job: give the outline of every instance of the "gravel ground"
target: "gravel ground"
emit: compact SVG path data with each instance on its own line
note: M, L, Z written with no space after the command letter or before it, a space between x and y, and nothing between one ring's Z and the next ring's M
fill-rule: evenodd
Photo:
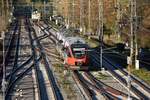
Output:
M30 70L27 74L18 81L16 83L13 87L12 92L8 95L11 95L11 99L14 100L18 99L21 100L34 100L34 91L32 74L32 70ZM31 52L30 47L24 45L29 45L29 39L28 34L24 28L22 27L24 26L22 26L21 30L20 41L20 45L22 45L22 47L19 47L18 58L18 60L17 67L21 65L23 63L31 56ZM17 76L25 71L32 63L32 62L30 63L26 66L25 66L22 68L16 73L15 72L16 77L14 78L17 78ZM12 66L11 62L10 65L6 66L7 68L7 73L10 74L11 70L10 72L11 68L9 67L13 67ZM22 20L22 25L25 25L23 23L23 22ZM27 39L24 39L25 38ZM7 40L6 41L7 43ZM12 53L13 55L13 52Z
M46 52L48 56L48 57L51 62L53 66L52 71L53 69L53 72L56 77L59 87L64 98L64 100L83 100L83 98L82 98L78 89L76 86L76 85L73 79L72 78L72 73L69 71L65 70L63 65L62 62L63 61L59 61L61 60L57 58L60 57L55 48L57 47L52 43L50 42L53 42L49 40L51 39L45 39L42 41L40 41L44 43L49 42L48 45L44 45L44 47L50 51L48 53L48 51Z
M107 72L109 71L100 71L98 72L92 72L92 73L97 79L110 86L122 92L127 94L128 92L127 88L126 88L122 85ZM132 96L134 96L133 93Z

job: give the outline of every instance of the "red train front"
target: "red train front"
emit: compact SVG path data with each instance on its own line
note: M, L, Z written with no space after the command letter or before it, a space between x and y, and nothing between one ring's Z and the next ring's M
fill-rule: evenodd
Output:
M88 49L86 44L79 43L75 43L73 44L72 44L68 47L67 47L65 51L65 56L67 56L63 58L65 58L65 63L66 63L72 67L78 68L77 67L87 66L89 61L88 62L87 49Z

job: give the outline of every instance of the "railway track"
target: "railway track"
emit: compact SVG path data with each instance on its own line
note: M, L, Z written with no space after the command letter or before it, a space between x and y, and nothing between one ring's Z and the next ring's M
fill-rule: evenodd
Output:
M21 64L18 63L23 60L20 60L27 57L22 56L20 55L22 55L21 51L25 49L22 49L20 46L20 45L22 41L21 42L22 37L20 36L24 35L22 33L24 19L20 18L18 18L18 23L16 27L19 27L14 29L16 29L15 35L16 34L14 37L15 37L13 41L16 41L12 43L9 48L12 47L10 48L14 51L9 54L8 55L8 61L10 60L12 61L10 63L6 64L6 68L9 70L6 70L6 74L7 74L6 78L7 84L8 82L6 89L5 99L8 100L15 98L18 98L14 96L16 92L15 89L17 85L18 87L18 84L24 77L25 76L31 71L33 66L32 61L32 55L31 58L30 56L28 60ZM15 60L11 60L12 59L11 55L14 54L14 58L13 59ZM11 71L10 69L11 67ZM14 48L16 49L13 49ZM20 57L21 56L21 59Z
M78 71L73 71L73 78L75 82L77 85L77 86L80 91L80 92L85 100L91 100L95 98L95 94L93 92L85 83L86 82L82 82L84 81L82 80L80 75Z
M115 93L117 91L118 94L116 95L119 95L118 97L115 95L116 96L112 95L113 93L111 95L109 91L109 93L104 90L106 89L101 90L102 86L101 89L99 86L99 88L95 86L97 85L93 83L93 85L89 84L86 83L89 83L85 80L83 81L84 78L82 77L81 79L81 74L80 76L78 72L73 72L73 78L75 81L77 85L78 86L80 91L84 98L88 99L92 99L94 96L95 95L92 96L93 91L90 89L91 86L100 93L102 93L104 95L105 99L109 100L112 99L118 99L120 95L120 97L121 99L121 94L125 97L127 98L127 95L123 94L125 95L122 94L124 93L119 93L121 92L116 90ZM45 30L43 29L50 29L48 28L47 27L47 26L44 27L43 25L41 29ZM111 88L111 90L115 90L113 89ZM94 82L93 79L92 82Z
M43 48L43 47L39 40L38 39L38 38L34 29L35 27L33 28L31 25L30 21L27 18L27 22L29 33L29 35L31 43L33 56L34 60L36 75L38 85L39 97L42 100L44 100L51 99L47 96L46 95L47 92L46 89L44 91L43 88L44 83L42 82L41 81L40 77L42 77L40 73L39 72L40 69L38 63L36 59L37 58L37 54L41 54L42 56L42 60L41 64L43 64L45 71L45 73L47 77L49 82L48 83L50 84L52 92L53 93L53 99L59 100L63 100L63 98L59 89L57 85L56 80L54 76L52 71L51 70L52 65L50 64L44 49ZM52 94L49 93L49 95L52 95ZM45 98L46 96L48 98ZM35 45L36 43L36 47Z
M5 65L4 66L6 66L11 63L11 59L12 61L14 59L14 55L13 54L10 58L10 54L14 51L12 50L15 49L15 46L12 45L15 45L15 36L18 26L17 27L18 21L14 21L9 28L9 30L6 34L5 38L4 42L5 40L4 44L5 42L4 47L5 50L4 55L4 63ZM4 73L2 71L5 70L7 70L6 67L5 68L4 70L2 66L2 68L1 71L2 73L0 74ZM5 75L7 75L6 73Z
M135 77L131 74L130 76L132 81L133 81L143 88L146 92L147 90L147 93L150 93L150 87L146 84L145 83L140 81L139 79ZM122 67L114 64L115 69L116 68L126 76L128 75L128 72L126 70L122 69ZM144 62L140 60L140 62L147 63L145 62ZM109 62L110 62L108 59L106 60ZM149 63L146 64L149 64L150 65ZM119 54L118 53L118 55L119 55ZM120 54L120 56L121 56L121 55ZM106 58L105 57L105 59L106 59Z
M136 89L138 88L134 86L136 85L131 85L131 90L141 99L148 99L148 96L147 98L148 95L146 96L144 93L143 95L139 89ZM122 78L122 75L121 75L116 72L112 70L114 70L113 67L110 71L116 78L117 76L118 81L119 79L121 83L123 83L127 88L127 80L126 82L127 78L126 80L127 77L126 78ZM132 80L137 84L142 87L146 92L147 90L147 93L149 93L149 87L148 87L141 82L137 79L131 75ZM109 66L114 67L118 69L117 67L105 58L103 56L104 61L106 65L111 65ZM49 29L51 29L51 26L47 25L48 26L45 25L40 27L42 28L41 29L45 31L46 33L46 31L50 32ZM122 73L123 73L124 76L127 76L129 74L125 71L120 69L118 70ZM107 69L109 69L108 66Z
M135 82L139 85L146 91L149 93L150 93L150 87L146 84L145 83L140 81L140 80L136 78L131 74L131 80ZM128 74L129 73L125 70L120 68L123 68L120 66L115 66L115 68L118 68L123 74L127 76ZM145 63L149 65L150 65L150 63L146 62L140 60L140 62Z
M75 71L73 71L73 78L75 82L76 83L78 88L79 88L80 92L81 93L83 98L87 100L91 100L95 98L93 97L95 97L93 92L85 83L85 81L84 83L80 77L79 73ZM43 31L46 33L46 31L51 32L48 30L45 31L44 29L51 29L49 28L45 28L50 26L48 26L44 25L46 26L38 25L42 30ZM55 41L51 38L53 41L53 42ZM47 48L46 51L48 51ZM49 32L49 34L50 34L50 33ZM54 56L54 55L53 54L53 56Z
M131 90L133 90L133 91L139 98L144 99L150 99L149 92L150 94L149 90L149 87L145 86L146 85L142 83L142 82L135 78L131 75L130 74L131 81L130 79L131 83ZM112 64L114 68L117 68L118 70L117 74L118 72L120 76L125 76L124 79L127 80L128 80L128 72L124 71L123 69L119 68L116 66ZM105 59L110 63L110 61L108 59L104 58ZM128 83L127 82L126 80L126 87Z
M120 95L120 98L122 94L123 95L122 98L124 95L124 99L126 97L127 99L127 95L124 94L119 91L112 89L113 88L110 89L110 86L109 88L110 90L109 93L105 91L107 93L101 93L105 95L103 96L109 100L111 98L115 99L114 98L116 99L119 98ZM82 90L81 88L82 92L83 96L87 98L89 97L92 98L91 94L92 92L91 93L90 88L86 88L89 86L85 87L85 85ZM76 73L78 72L73 72L74 74L74 80L76 80L76 83L80 84L79 83L81 84L80 87L81 87L82 84L83 87L83 83L84 85L88 83L87 82L83 82L83 80L79 78L79 74ZM48 31L52 28L51 27L44 25L38 25L42 31L43 31L47 34L50 34L50 31ZM112 93L113 90L118 93L113 93L115 94L111 93L113 94L109 94L111 90ZM93 87L96 89L100 92L102 92L102 90L98 90L97 87ZM86 91L87 93L86 95L85 92L82 91ZM116 94L119 95L117 98ZM93 80L92 82L94 82ZM77 81L78 79L78 82Z
M6 54L8 54L6 56L5 65L6 67L4 68L8 68L7 65L8 65L7 61L9 61L7 59L11 60L10 59L13 53L14 55L13 54L14 58L13 56L13 62L11 70L10 74L7 70L6 70L10 75L11 76L7 79L9 80L6 80L8 83L6 90L6 94L5 98L8 99L9 98L8 94L12 91L9 90L10 86L11 85L13 80L14 80L14 76L13 78L14 75L12 74L15 69L17 68L18 60L18 55L20 40L20 29L21 29L20 25L20 21L17 21L16 28L15 26L14 32L12 36L11 43L9 45L8 50ZM15 47L13 48L10 47L13 45L15 45ZM13 51L10 51L11 50Z
M85 74L84 72L85 76L89 78L91 82L93 82L95 85L96 86L100 89L102 89L104 92L105 90L104 95L104 96L108 96L106 95L113 97L112 99L121 99L126 100L128 97L128 95L124 93L109 86L97 79L89 72L85 72ZM132 99L135 99L133 96Z
M52 44L50 47L45 45L43 46L46 53L50 58L52 63L53 64L55 65L53 66L56 67L55 64L59 64L57 63L62 64L63 64L63 60L58 53L59 52L53 51L56 50L56 46L54 38L50 37L52 36L50 34L49 36L46 40L45 38L45 41L49 43L49 45ZM81 90L75 91L75 94L79 91L79 92L78 96L72 98L80 99L78 98L86 99L84 98L89 99L90 97L91 96L87 96L87 92L86 94L82 94ZM69 93L69 94L64 94L62 95L66 98L63 99L68 99L69 96L71 96L73 95ZM60 88L65 92L63 93L68 93L68 92L66 89L62 88ZM64 82L67 80L58 78L59 82L60 81L64 80L62 81ZM74 87L74 84L69 84L72 85L74 88L75 90L77 88L78 89L76 85ZM42 29L43 26L41 25L36 25ZM46 31L42 30L41 34L43 31L43 35L45 32ZM58 77L58 73L54 71L55 73L56 75L57 73L56 77L57 75ZM61 87L63 87L62 84L63 83L59 84ZM73 78L74 80L76 76L74 76ZM55 70L57 69L53 68L53 70ZM44 43L44 40L42 40L41 43L43 41ZM67 97L65 96L67 95ZM86 91L86 88L85 89Z
M103 58L103 66L107 69L108 69L109 72L117 79L123 84L127 87L128 85L127 80L127 76L123 74L125 73L122 73L121 75L117 72L116 72L115 68L117 67L113 64L111 63L113 62L111 62L104 57ZM144 100L150 98L144 94L138 89L137 89L136 85L131 84L131 90L135 95L136 93L137 97L143 100L144 98ZM99 56L97 55L93 56L95 57L96 56L95 60L97 61L95 63L99 64L100 63L99 60ZM123 76L122 78L122 74L126 77L124 78Z
M102 100L100 99L111 100L116 100L121 99L126 100L128 98L127 94L121 92L103 83L98 80L88 72L83 72L83 74L80 74L80 73L76 71L76 73L74 70L73 74L74 78L73 76L74 79L81 91L84 96L89 98L90 96L90 99L95 99L93 98L100 100L98 99ZM135 98L132 97L132 99L136 100L135 99ZM101 95L101 96L99 95L100 93Z
M104 91L102 93L101 89L99 89L94 85L90 83L88 83L90 82L86 80L80 73L81 72L75 71L74 70L73 75L75 77L73 77L76 83L81 91L82 94L86 97L91 100L94 99L105 99L109 100L111 99L107 96L104 96L104 93L103 95ZM99 92L101 94L105 97L95 96L98 95Z
M130 77L131 75L131 80L135 82L139 85L146 91L149 93L150 93L150 88L145 82L140 80L131 74ZM128 74L129 73L125 70L121 68L123 67L119 66L115 66L115 68L119 69L123 74L127 76ZM150 63L142 61L143 60L138 60L141 62L139 63L150 65ZM122 59L127 60L123 57L121 56L123 55L117 54L118 57Z
M12 27L12 32L11 30L9 34L12 34L9 36L9 40L6 42L8 42L6 47L6 44L5 47L5 65L6 67L8 63L7 64L6 62L8 62L8 59L10 58L10 54L13 48L12 47L14 44L15 46L15 39L16 37L15 36L18 29L18 21L16 21L14 27L13 29Z

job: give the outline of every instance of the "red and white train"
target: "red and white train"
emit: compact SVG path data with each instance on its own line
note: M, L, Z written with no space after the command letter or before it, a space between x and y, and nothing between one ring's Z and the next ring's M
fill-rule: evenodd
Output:
M69 35L69 33L63 32L65 33L61 33L57 32L57 37L60 42L57 44L59 44L58 48L64 59L64 64L70 65L68 66L72 69L86 69L85 67L88 65L89 61L89 59L87 53L88 47L84 40L82 38L78 37L74 37Z
M62 44L63 45L62 49L61 49L64 60L64 63L69 65L73 67L77 67L81 66L79 67L83 66L82 67L87 65L88 64L88 60L87 51L88 47L82 39L78 37L69 37L65 38L65 39Z
M89 62L89 58L87 54L88 47L84 40L82 38L70 35L72 34L65 31L65 30L62 32L58 31L57 29L51 28L48 30L44 30L47 29L47 25L45 24L43 25L42 23L43 26L40 28L43 29L47 34L51 34L51 37L55 39L56 41L57 39L57 49L63 57L64 61L64 64L70 65L68 66L72 69L86 69L85 67L87 66Z

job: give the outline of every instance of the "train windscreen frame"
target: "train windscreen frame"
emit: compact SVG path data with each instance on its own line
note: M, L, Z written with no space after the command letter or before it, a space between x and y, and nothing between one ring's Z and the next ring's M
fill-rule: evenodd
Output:
M83 44L73 44L72 47L72 53L75 58L80 59L84 57L85 57L86 53L86 46Z

